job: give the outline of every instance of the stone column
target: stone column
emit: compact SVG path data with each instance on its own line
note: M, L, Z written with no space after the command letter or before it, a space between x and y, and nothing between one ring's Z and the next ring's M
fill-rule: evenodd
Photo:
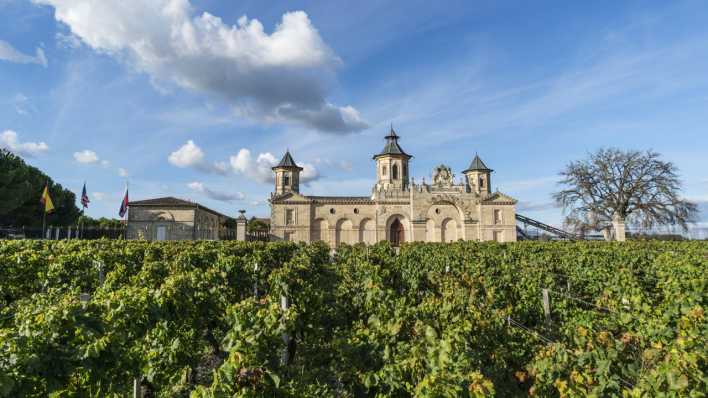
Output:
M626 240L625 233L625 226L624 219L617 214L613 215L613 221L612 223L614 232L614 236L616 241L624 242Z
M426 240L426 220L417 220L411 222L412 228L412 241L416 241L425 242Z
M236 220L236 241L246 241L247 231L247 225L248 221L245 216L245 210L238 210L241 214Z

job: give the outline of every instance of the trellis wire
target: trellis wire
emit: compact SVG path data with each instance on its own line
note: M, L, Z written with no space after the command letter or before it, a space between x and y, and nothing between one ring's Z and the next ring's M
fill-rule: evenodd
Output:
M577 358L577 355L566 347L563 343L554 340L544 335L536 330L525 325L517 321L510 316L507 316L507 324L514 327L518 328L532 335L541 341L547 344L557 344L561 346L559 347L569 354ZM627 387L633 390L634 384L618 376L619 381Z

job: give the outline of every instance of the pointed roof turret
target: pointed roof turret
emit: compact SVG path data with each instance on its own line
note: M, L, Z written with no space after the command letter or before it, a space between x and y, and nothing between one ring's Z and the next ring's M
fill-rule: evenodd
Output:
M374 159L386 155L398 155L403 156L409 159L413 157L404 152L398 143L398 139L400 138L396 133L391 124L390 133L385 137L386 143L381 153L373 156Z
M477 153L475 156L470 165L467 169L462 172L465 173L471 171L485 171L492 172L493 170L488 168L480 158Z
M280 161L276 166L272 167L272 169L281 168L296 168L300 170L302 170L303 169L296 164L288 150L286 150L286 152L282 159Z

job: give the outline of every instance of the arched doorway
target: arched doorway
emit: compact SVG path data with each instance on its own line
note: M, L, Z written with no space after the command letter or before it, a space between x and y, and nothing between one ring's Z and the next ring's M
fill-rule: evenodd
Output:
M405 241L404 232L404 228L402 224L397 217L393 222L390 227L390 231L389 235L391 244L394 246L398 246Z
M441 228L441 242L453 242L457 240L457 223L452 219L448 218L443 221Z

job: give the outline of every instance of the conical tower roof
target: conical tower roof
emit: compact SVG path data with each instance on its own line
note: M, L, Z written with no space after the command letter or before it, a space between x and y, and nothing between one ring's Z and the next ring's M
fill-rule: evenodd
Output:
M403 156L409 159L413 157L404 152L398 143L399 136L397 135L392 126L391 127L389 134L385 137L386 143L381 153L373 156L374 160L375 159L381 156L390 155L394 155Z
M465 173L471 171L486 171L490 172L494 170L488 168L476 153L475 156L470 165L467 169L462 172Z
M282 168L296 168L300 170L302 170L303 169L296 164L288 150L287 149L285 154L278 164L271 169Z

